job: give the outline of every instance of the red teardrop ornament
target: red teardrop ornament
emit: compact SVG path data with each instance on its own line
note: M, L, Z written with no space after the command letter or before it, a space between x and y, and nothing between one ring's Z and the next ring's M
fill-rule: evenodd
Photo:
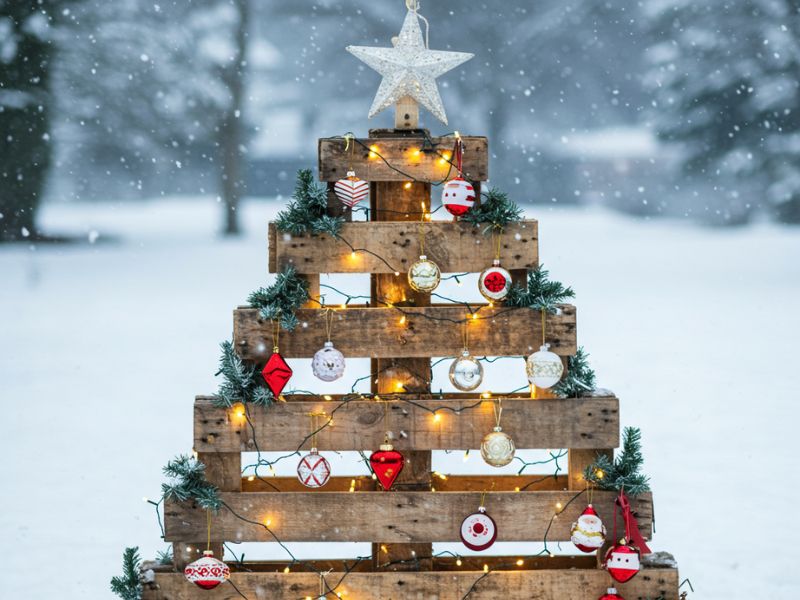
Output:
M613 579L618 582L625 583L634 577L638 572L640 568L640 552L636 547L627 544L623 541L609 548L605 556L604 565Z
M391 444L384 444L380 446L380 450L372 453L370 457L370 465L378 480L385 491L389 491L403 468L405 460L402 454L394 449Z
M292 376L293 372L282 356L278 352L274 352L270 357L262 371L262 375L268 387L275 397L279 396Z

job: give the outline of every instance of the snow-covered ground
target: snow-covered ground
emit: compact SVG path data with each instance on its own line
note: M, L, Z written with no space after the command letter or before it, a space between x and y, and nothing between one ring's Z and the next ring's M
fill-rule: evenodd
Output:
M4 457L0 502L0 537L6 550L0 598L50 598L57 584L61 600L110 597L108 578L119 571L123 547L138 544L147 558L163 547L152 509L141 498L158 496L163 463L191 447L192 401L195 394L213 392L218 343L231 335L231 311L254 288L267 282L265 229L279 203L248 202L243 211L248 235L233 242L215 236L219 207L205 198L124 205L47 206L43 219L50 230L100 234L96 244L0 248L0 374L5 426L0 448ZM700 229L668 221L642 222L613 214L539 208L528 212L540 220L541 255L552 276L576 288L579 311L579 342L589 350L601 384L620 396L623 423L642 427L646 464L655 492L657 522L654 549L672 551L702 599L793 598L797 596L789 530L798 492L794 443L798 419L793 359L800 326L800 231L766 225L745 229ZM495 380L518 375L519 364L491 365Z

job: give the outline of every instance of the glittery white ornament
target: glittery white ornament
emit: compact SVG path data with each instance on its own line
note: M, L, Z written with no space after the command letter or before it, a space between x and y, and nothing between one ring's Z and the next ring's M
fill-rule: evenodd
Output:
M480 451L482 457L486 463L492 466L499 467L505 466L513 460L515 453L515 445L511 436L503 432L501 426L496 426L493 431L486 435L482 441Z
M481 384L483 376L483 368L479 361L470 355L469 351L465 349L460 356L455 359L451 365L449 372L449 377L452 384L458 389L462 391L471 391L477 388Z
M563 364L559 356L554 353L549 351L549 344L545 344L540 347L540 350L532 354L527 358L526 365L526 369L528 380L538 388L547 389L559 382L563 373Z
M444 186L442 192L442 204L449 213L455 216L461 216L467 213L474 205L476 196L473 184L460 177L457 177L447 182Z
M496 258L493 262L493 266L486 269L480 274L478 283L480 292L488 301L501 301L506 298L511 288L512 282L511 274L507 270L500 266L500 261Z
M336 349L331 341L326 341L323 348L317 351L314 356L312 362L312 370L314 375L321 380L327 382L332 382L339 378L343 375L345 368L345 360L343 355L340 351Z
M415 290L421 292L430 292L437 288L440 281L441 275L439 267L433 262L427 259L426 255L421 255L419 261L415 262L410 268L408 274L409 285Z
M297 476L300 482L305 486L309 488L319 488L325 485L328 481L331 475L331 468L329 462L322 456L321 456L316 448L312 448L310 452L299 460L297 471Z

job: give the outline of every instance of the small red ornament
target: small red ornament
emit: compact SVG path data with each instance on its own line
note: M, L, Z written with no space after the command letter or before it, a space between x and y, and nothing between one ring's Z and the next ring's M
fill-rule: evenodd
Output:
M215 558L212 551L208 550L203 552L203 557L191 563L186 566L184 572L186 579L203 589L210 590L215 588L230 577L230 569L225 563Z
M292 376L293 372L276 348L271 355L262 371L262 375L268 387L276 398L279 396Z
M301 458L297 468L297 474L298 478L303 485L310 488L319 488L325 485L328 481L331 475L331 470L329 462L322 456L321 456L316 448L312 448L310 452L305 456Z
M388 441L380 446L380 450L372 453L369 460L372 469L378 480L385 491L389 491L403 468L405 460L403 456L400 452L394 450L392 445Z
M497 529L496 524L492 518L487 514L485 509L482 505L477 512L466 517L461 524L460 535L463 544L471 550L478 551L482 551L487 549L493 545L497 537Z
M571 541L577 548L583 552L589 553L593 552L602 546L605 542L606 530L604 524L590 503L573 525L571 529Z
M354 171L351 170L347 172L347 177L339 180L335 183L334 188L335 194L344 205L351 208L363 200L366 199L369 193L369 183L360 179L356 176Z
M618 582L623 583L627 582L637 574L640 568L640 551L635 547L626 543L624 539L607 550L604 560L604 565L613 579Z
M456 177L445 184L442 193L442 203L446 210L451 214L458 217L467 213L474 205L476 197L474 187L471 183L460 177Z
M608 588L607 593L602 596L599 600L624 600L623 596L618 595L616 589L612 587L613 588Z
M502 301L507 297L512 285L512 278L510 273L500 265L499 259L495 259L492 266L484 270L479 277L479 291L488 301Z

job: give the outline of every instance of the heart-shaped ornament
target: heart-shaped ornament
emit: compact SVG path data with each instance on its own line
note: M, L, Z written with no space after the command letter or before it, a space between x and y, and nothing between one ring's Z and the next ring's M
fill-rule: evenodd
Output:
M391 444L382 444L379 451L373 452L370 457L370 464L373 471L384 490L389 491L403 468L405 460L402 454L394 449Z
M346 178L338 180L334 186L335 194L344 205L351 208L363 200L366 199L369 193L369 183L360 179L356 176L354 171L348 171Z

